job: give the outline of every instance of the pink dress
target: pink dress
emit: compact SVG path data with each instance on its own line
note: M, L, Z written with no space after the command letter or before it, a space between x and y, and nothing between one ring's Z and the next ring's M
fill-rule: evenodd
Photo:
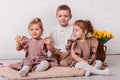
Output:
M36 68L38 64L40 64L41 61L46 60L49 62L50 66L50 67L57 66L58 66L58 63L56 59L52 57L47 57L47 49L44 43L43 39L38 40L34 40L34 41L30 39L26 38L28 37L23 36L23 43L22 48L24 49L25 53L25 57L22 62L17 63L17 64L12 66L12 68L19 70L21 69L23 65L27 65L31 67L31 71L32 71Z

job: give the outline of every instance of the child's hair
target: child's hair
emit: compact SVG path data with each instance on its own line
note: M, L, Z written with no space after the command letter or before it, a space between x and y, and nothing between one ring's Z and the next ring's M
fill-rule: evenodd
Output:
M86 37L89 33L92 34L94 33L94 29L92 25L91 21L87 20L76 20L74 24L72 25L77 25L78 26L82 29L83 33L86 29L87 31Z
M29 23L28 30L31 29L29 28L35 24L39 24L38 25L42 31L42 33L44 29L43 28L42 22L40 18L33 18L31 22Z
M70 7L66 5L62 5L58 6L56 13L57 15L57 12L61 10L65 10L69 11L70 16L72 16Z

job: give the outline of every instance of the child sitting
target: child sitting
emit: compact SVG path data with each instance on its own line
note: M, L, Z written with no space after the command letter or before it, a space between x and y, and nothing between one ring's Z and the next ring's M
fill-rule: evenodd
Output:
M97 69L100 68L102 66L102 62L98 60L95 59L95 55L97 50L98 43L97 39L92 37L88 37L88 35L93 33L94 31L92 25L90 21L79 20L75 21L75 22L73 26L73 33L75 40L68 40L68 45L66 47L68 51L69 55L63 60L60 63L61 66L75 66L73 67L84 69L86 72L86 74L84 75L88 76L91 74L89 73L104 75L108 75L109 73L109 69L101 70ZM95 63L94 67L92 66L90 66L94 64Z
M48 69L50 67L59 65L57 64L57 60L56 59L47 57L47 54L46 54L48 50L44 41L44 39L40 38L42 34L43 30L43 28L41 20L38 18L34 18L29 24L28 28L29 34L30 34L32 38L30 39L26 38L28 37L22 36L24 37L19 36L15 36L17 37L15 38L17 43L16 44L16 50L19 51L23 49L24 49L25 53L25 57L22 62L15 64L17 65L12 65L12 68L19 70L20 70L19 73L21 77L28 76L26 75L30 72L28 71L33 71L37 72L40 71L44 71Z

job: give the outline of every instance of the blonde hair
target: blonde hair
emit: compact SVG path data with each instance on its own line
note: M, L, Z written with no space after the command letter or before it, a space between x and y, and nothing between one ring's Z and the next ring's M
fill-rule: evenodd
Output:
M43 28L42 22L40 18L33 18L31 22L29 23L28 30L31 29L29 28L35 24L39 24L38 25L42 31L42 33L44 29Z
M65 5L62 5L58 6L56 13L57 16L57 12L63 10L67 10L72 18L71 10L69 6Z

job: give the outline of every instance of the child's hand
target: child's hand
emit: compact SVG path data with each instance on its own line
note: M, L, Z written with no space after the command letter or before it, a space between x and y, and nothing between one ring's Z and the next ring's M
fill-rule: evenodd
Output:
M71 50L71 54L75 53L74 52L73 48L75 44L76 43L72 43Z
M15 39L18 44L22 44L22 40L21 36L17 35L15 38Z
M45 39L44 37L44 43L48 45L51 44L51 38L50 37L46 37Z

